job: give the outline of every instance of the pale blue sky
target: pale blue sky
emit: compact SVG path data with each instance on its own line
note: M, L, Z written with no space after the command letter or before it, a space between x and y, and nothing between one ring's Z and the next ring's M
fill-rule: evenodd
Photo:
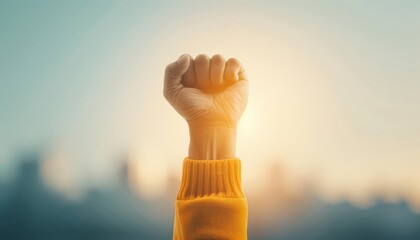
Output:
M166 64L184 53L213 55L217 53L242 60L250 75L251 91L249 107L245 115L238 143L239 155L244 161L245 171L263 163L279 159L303 174L321 173L321 182L329 182L353 185L351 172L362 173L361 182L369 182L374 178L401 179L399 174L411 176L420 165L420 3L416 1L151 1L0 1L0 163L2 176L13 173L16 152L27 149L62 149L69 155L83 179L94 184L108 181L112 177L116 161L124 155L132 153L178 170L187 150L187 129L183 121L164 100L161 93L163 71Z

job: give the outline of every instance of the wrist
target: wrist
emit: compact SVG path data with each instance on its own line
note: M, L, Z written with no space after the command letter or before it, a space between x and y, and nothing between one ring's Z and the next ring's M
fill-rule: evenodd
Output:
M189 155L187 156L191 159L200 160L206 160L229 159L236 158L236 135L237 131L236 128L229 127L221 125L209 126L203 126L199 127L189 124L190 138Z

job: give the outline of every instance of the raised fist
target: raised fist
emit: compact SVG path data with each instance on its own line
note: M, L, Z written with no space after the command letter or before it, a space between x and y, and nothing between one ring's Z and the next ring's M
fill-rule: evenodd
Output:
M211 59L205 55L199 55L194 59L188 55L182 55L178 60L170 64L166 67L164 81L164 96L180 115L184 117L190 126L197 127L206 127L219 126L231 128L236 128L239 120L246 106L248 95L248 81L246 80L245 71L240 62L233 58L226 61L221 55L214 55Z

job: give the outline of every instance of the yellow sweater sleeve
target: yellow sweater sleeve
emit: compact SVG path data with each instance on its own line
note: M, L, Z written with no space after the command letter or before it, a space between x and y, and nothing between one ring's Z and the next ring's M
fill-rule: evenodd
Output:
M174 240L218 239L229 240L243 240L247 239L247 203L242 190L241 181L241 164L239 159L209 160L200 160L184 159L182 180L175 205Z

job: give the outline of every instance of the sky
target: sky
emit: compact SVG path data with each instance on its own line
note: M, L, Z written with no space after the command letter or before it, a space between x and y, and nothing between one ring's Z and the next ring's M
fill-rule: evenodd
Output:
M188 151L188 131L186 123L170 106L162 96L164 66L185 53L195 56L201 53L212 55L220 53L226 58L235 57L243 63L250 81L249 103L239 126L238 155L242 160L244 186L249 192L256 191L264 181L264 175L271 164L280 164L298 176L313 181L319 194L332 202L344 198L363 203L379 192L382 197L392 199L406 198L417 199L420 210L420 184L416 183L420 161L420 3L416 1L0 1L0 182L13 178L20 152L38 150L54 169L61 169L68 174L52 176L53 182L60 178L64 185L96 187L109 185L116 177L115 169L121 161L128 158L138 162L143 172L143 181L151 190L163 185L168 171L180 175L182 161Z

